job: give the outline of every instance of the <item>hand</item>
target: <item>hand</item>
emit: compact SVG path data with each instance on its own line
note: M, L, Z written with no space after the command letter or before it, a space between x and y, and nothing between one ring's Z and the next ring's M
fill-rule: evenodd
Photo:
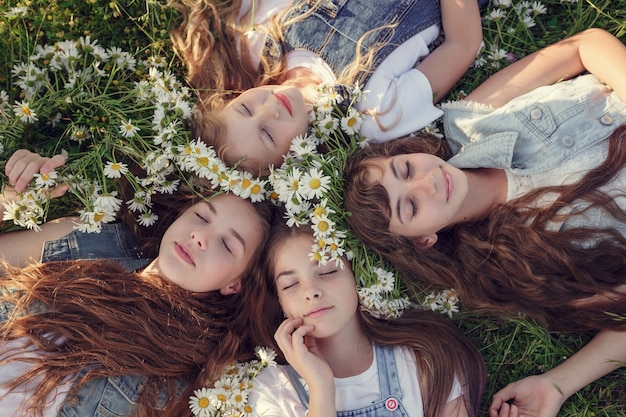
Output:
M544 375L537 375L528 377L509 384L504 388L496 393L493 397L489 412L489 417L556 417L559 411L561 406L566 399L559 389L549 378Z
M312 325L303 325L302 319L288 318L281 324L276 332L274 337L286 359L306 382L310 386L316 382L333 384L334 375L328 363L321 356L316 348L315 339L307 335L314 329Z
M24 149L20 149L13 154L6 163L5 172L9 180L9 184L13 186L16 192L21 192L25 190L29 182L33 179L34 175L39 173L46 174L65 164L65 158L61 155L56 155L51 158L43 157L37 154ZM68 190L67 186L63 185L52 190L51 194L52 198L61 196Z

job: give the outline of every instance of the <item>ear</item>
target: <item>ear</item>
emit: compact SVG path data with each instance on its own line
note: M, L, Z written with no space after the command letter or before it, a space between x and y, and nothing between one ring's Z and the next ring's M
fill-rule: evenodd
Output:
M430 248L436 243L438 239L438 235L437 234L433 234L433 235L418 237L419 238L413 238L413 242L416 247L423 250Z
M230 295L235 294L241 291L242 286L241 281L241 279L238 279L226 287L219 289L220 294L225 295Z

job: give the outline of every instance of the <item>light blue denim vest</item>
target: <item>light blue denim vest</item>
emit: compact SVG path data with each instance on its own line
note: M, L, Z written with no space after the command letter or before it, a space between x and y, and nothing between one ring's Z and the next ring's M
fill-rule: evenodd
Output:
M152 260L139 257L134 239L126 226L122 224L104 224L101 233L83 233L75 231L58 240L45 242L42 254L42 262L82 259L112 259L129 272L145 267ZM131 416L134 412L146 378L138 375L125 375L121 376L90 380L77 391L71 389L59 412L59 417L98 417ZM167 395L163 391L154 405L156 409L163 409L166 405L168 400ZM5 304L0 305L0 320L5 321L12 307ZM177 389L179 395L184 389L185 383L179 382ZM85 369L78 374L75 383L89 370Z
M395 25L394 29L388 28L382 29L367 37L361 46L361 51L366 52L370 46L382 46L376 53L371 68L376 68L395 48L413 36L434 24L442 22L439 0L323 0L320 7L308 17L289 26L284 33L284 44L279 46L268 37L265 52L267 56L276 59L286 52L295 49L305 49L320 55L337 75L348 65L354 61L356 56L357 41L368 31L388 25ZM298 0L289 17L295 17L307 12L315 1L307 0ZM370 72L364 72L358 76L356 80L363 86L369 77ZM478 0L481 6L486 4L488 0Z
M509 168L517 174L521 175L545 171L607 139L615 129L626 122L626 103L620 100L616 93L609 89L592 75L584 75L568 81L538 88L509 102L504 106L494 110L483 106L474 106L465 102L443 103L445 136L455 155L447 162L458 168ZM614 228L626 237L626 224L618 221L599 208L595 208L580 216L574 216L560 226L560 231L577 227ZM571 205L571 209L579 209L588 205L582 202Z

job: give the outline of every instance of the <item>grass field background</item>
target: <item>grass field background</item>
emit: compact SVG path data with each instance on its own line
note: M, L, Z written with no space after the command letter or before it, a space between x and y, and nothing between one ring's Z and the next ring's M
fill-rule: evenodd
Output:
M96 0L34 0L24 1L0 0L0 90L5 90L13 101L17 90L11 75L13 66L31 54L35 44L52 44L59 41L89 36L105 47L117 46L132 53L139 58L146 58L156 54L161 55L172 72L184 80L182 65L172 51L168 31L177 21L176 13L155 0L129 0L124 2ZM492 0L483 11L485 47L475 66L470 69L449 95L452 99L462 92L468 93L491 74L513 61L538 49L587 28L598 27L606 29L626 42L626 0L586 0L570 1L548 0L544 1ZM520 318L500 318L479 316L461 311L454 318L482 351L489 370L489 380L483 408L488 408L491 395L508 382L552 368L569 356L590 338L592 334L563 335L550 333L536 323ZM626 369L621 369L586 387L566 402L559 416L626 416ZM22 146L35 150L47 149L43 136L31 131L24 134ZM51 210L53 216L65 214L69 203L62 201ZM0 164L1 168L8 156L3 153Z

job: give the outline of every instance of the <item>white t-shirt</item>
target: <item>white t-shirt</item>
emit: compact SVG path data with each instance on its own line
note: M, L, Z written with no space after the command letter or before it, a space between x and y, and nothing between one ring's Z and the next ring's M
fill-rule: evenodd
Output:
M12 381L17 377L23 375L33 364L25 360L23 361L13 361L0 364L0 416L5 417L21 416L27 402L32 398L34 390L38 382L33 381L29 384L25 384L12 391L8 391L5 384ZM27 338L22 338L0 343L0 362L7 359L8 351L14 348L19 348L20 353L19 357L23 359L36 358L41 356L43 353L31 345L29 347ZM61 406L72 386L72 381L69 381L56 388L56 393L52 393L44 410L43 417L54 417L58 415Z
M303 417L306 411L289 379L285 366L265 368L253 381L254 388L249 396L249 403L253 408L253 416L260 417ZM378 377L376 355L371 365L364 373L351 377L334 379L336 391L335 400L336 410L341 411L357 409L363 407L380 400L380 393ZM393 348L394 357L400 385L402 392L402 404L410 417L424 417L422 397L413 352L405 347L398 346ZM462 391L459 381L455 379L454 385L448 400L450 401L461 395Z
M432 89L426 76L414 67L429 54L428 45L438 38L440 31L439 25L433 25L412 37L395 49L375 70L363 88L365 95L357 107L360 111L373 110L379 114L378 118L384 129L381 129L373 116L366 115L361 127L360 134L372 140L380 142L397 138L419 130L430 123L442 116L443 112L434 105ZM254 23L255 30L245 40L254 65L258 65L265 43L265 33L264 26L273 17L289 6L292 0L264 0L255 6ZM313 70L327 83L336 83L336 78L328 66L314 53L307 51L290 51L287 56L287 67L304 66ZM244 16L251 8L251 0L243 0L239 16Z

